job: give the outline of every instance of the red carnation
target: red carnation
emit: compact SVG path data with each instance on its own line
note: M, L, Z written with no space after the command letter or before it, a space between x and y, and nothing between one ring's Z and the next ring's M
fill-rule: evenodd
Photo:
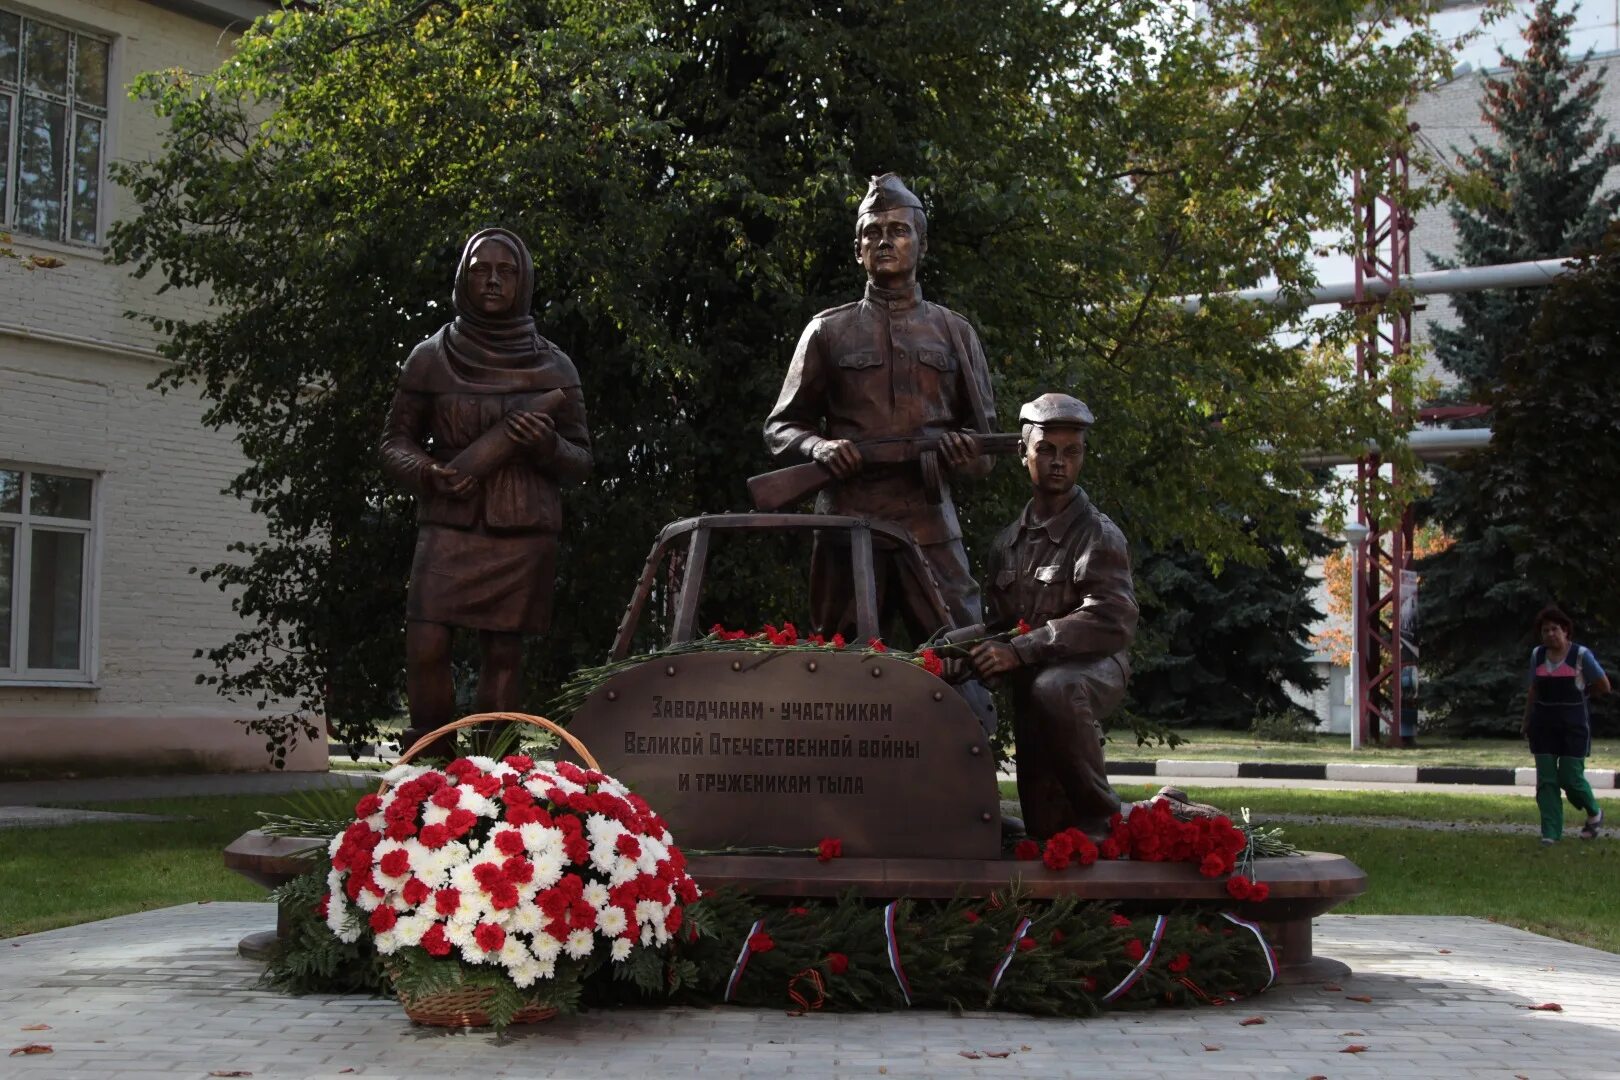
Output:
M1082 988L1089 993L1094 993L1098 988L1097 980L1092 976L1089 975L1082 978Z
M1137 938L1133 938L1125 943L1124 950L1125 954L1131 961L1136 962L1140 961L1145 954L1145 947L1142 941Z
M664 925L666 931L672 934L678 931L684 920L684 909L677 905L670 907L665 916Z
M317 917L324 920L328 917L330 901L332 897L330 891L322 896L321 900L312 909Z
M1110 860L1122 859L1126 851L1120 842L1112 836L1105 839L1099 847L1099 854L1102 858Z
M445 823L451 838L458 839L470 831L477 821L477 815L465 809L458 808L451 811Z
M431 801L434 805L446 809L455 809L460 803L460 790L454 786L447 786L440 789L431 796Z
M975 911L971 909L964 909L963 916L966 921L970 923L977 923L981 920L981 916Z
M1066 940L1066 935L1059 929L1055 929L1050 936L1050 944L1056 946L1062 943Z
M384 856L379 862L378 866L384 874L394 877L402 876L410 870L409 857L407 852L403 849L394 849Z
M503 786L501 778L488 774L482 774L471 781L470 786L481 796L488 798L494 796Z
M432 891L421 879L413 877L405 883L402 892L402 896L406 903L414 907L418 906L430 896Z
M629 859L638 859L642 853L640 844L636 838L628 833L619 835L615 843L616 852Z
M1217 877L1226 872L1227 868L1224 858L1219 854L1212 852L1203 857L1199 868L1201 875L1208 877Z
M827 862L842 856L842 842L840 838L826 838L819 841L817 857L819 862Z
M1251 885L1248 899L1254 902L1265 901L1269 896L1270 889L1268 883L1258 882L1253 882Z
M435 910L437 914L447 916L452 915L458 908L460 904L460 894L458 889L451 887L437 889L435 896Z
M422 937L420 944L430 955L440 957L448 955L453 947L447 937L443 925L438 923L433 923Z
M494 845L500 853L509 856L521 855L525 849L524 842L520 833L513 829L506 829L497 833L494 838Z
M1226 881L1226 890L1231 897L1240 901L1249 899L1252 893L1252 887L1248 878L1242 875L1234 875Z
M942 676L944 672L944 662L934 649L927 648L922 651L920 658L922 668L929 673L936 676Z
M1036 940L1027 936L1019 940L1018 946L1019 950L1027 952L1036 948L1037 944Z
M426 825L421 829L419 839L423 846L432 849L441 848L450 841L450 834L448 828L443 824Z
M372 793L364 796L357 802L354 812L356 818L366 818L376 813L382 808L382 801L379 795Z
M849 962L848 956L838 951L827 954L826 961L830 975L842 975L848 970Z
M748 948L751 953L763 953L772 950L775 946L774 939L763 930L752 934L748 940Z
M534 877L534 865L526 859L520 856L514 856L505 860L502 864L502 871L507 881L516 884L528 884Z
M1189 954L1185 952L1181 952L1174 957L1167 965L1169 971L1173 973L1180 973L1185 971L1191 966L1191 958Z
M869 639L867 644L869 651L877 653L886 653L888 649L879 638L874 637Z
M393 928L397 921L397 913L390 907L385 905L379 907L372 912L368 921L372 930L379 933L387 931Z
M1041 857L1040 845L1032 839L1025 839L1020 841L1015 845L1014 852L1015 858L1022 861L1033 861Z
M496 952L500 950L506 941L506 931L500 925L480 922L474 930L474 938L478 945L486 952Z
M1049 870L1058 871L1065 869L1070 865L1073 848L1072 840L1065 834L1060 833L1052 837L1047 841L1042 858L1043 863Z
M509 766L522 772L527 772L533 769L534 765L533 758L528 755L518 754L504 756L502 761Z
M1019 635L1030 633L1033 629L1029 623L1021 617L1016 625L1016 633Z
M796 917L806 917L809 913L808 908L801 906L795 906L787 909L787 914Z
M1130 919L1118 913L1115 913L1110 916L1110 925L1115 928L1127 928L1132 924Z
M835 633L829 644L833 649L843 649L848 644L841 633Z

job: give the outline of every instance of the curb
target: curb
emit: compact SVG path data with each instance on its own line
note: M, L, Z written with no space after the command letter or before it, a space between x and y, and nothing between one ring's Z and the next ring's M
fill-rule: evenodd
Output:
M1420 766L1380 764L1332 763L1324 764L1160 759L1156 761L1109 761L1106 768L1111 775L1130 776L1197 778L1250 778L1355 781L1416 784L1457 784L1535 787L1535 769L1531 767ZM1615 769L1586 769L1586 780L1595 789L1613 789L1620 787Z

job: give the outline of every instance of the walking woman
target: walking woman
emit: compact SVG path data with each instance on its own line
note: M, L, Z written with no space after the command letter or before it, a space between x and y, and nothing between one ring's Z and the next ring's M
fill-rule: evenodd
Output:
M1591 741L1587 697L1608 694L1612 684L1590 650L1572 641L1573 621L1557 607L1548 606L1537 615L1537 631L1542 643L1533 650L1530 689L1521 733L1528 738L1536 766L1536 797L1541 819L1541 844L1550 846L1563 836L1564 817L1560 788L1573 806L1587 814L1581 833L1583 839L1594 839L1605 817L1584 774Z

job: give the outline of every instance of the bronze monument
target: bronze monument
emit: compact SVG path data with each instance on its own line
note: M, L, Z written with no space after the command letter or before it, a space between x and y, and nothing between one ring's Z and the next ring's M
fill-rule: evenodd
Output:
M997 537L989 562L988 603L992 627L1011 626L1022 620L1033 629L1008 641L988 640L973 647L970 662L981 679L1007 679L1013 694L1018 790L1027 831L1040 839L1074 826L1098 837L1107 834L1109 818L1121 805L1106 776L1101 723L1121 702L1129 675L1128 652L1138 620L1127 542L1121 533L1076 484L1093 416L1086 404L1068 395L1048 393L1024 405L1020 413L1024 443L1023 456L1034 492L1020 517Z
M984 475L993 464L979 436L993 432L994 403L985 356L975 331L961 315L924 300L917 282L917 268L927 249L927 223L920 200L891 172L874 178L858 210L854 254L869 279L861 300L817 314L803 332L764 432L768 449L778 458L806 457L825 465L837 480L817 496L816 512L890 521L908 529L919 543L956 625L982 621L980 591L971 574L946 474ZM816 633L855 637L851 554L846 538L823 534L813 543L811 573L811 620ZM941 629L915 573L885 545L874 552L879 606L885 616L898 611L916 642ZM935 445L908 461L869 463L858 444L928 437ZM965 688L987 730L994 727L993 711L981 687Z
M407 743L455 719L450 642L454 627L478 631L481 658L477 711L512 711L521 705L522 636L549 629L561 519L560 485L584 479L591 469L590 443L579 379L571 359L537 332L531 315L533 263L524 242L504 229L484 229L466 241L452 288L455 319L412 350L401 375L380 448L384 471L417 498L418 533L407 598L407 689L411 723Z

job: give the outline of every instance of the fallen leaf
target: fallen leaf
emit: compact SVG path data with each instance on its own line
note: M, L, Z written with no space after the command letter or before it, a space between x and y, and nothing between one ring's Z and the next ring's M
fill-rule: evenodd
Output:
M1352 1037L1365 1037L1365 1033L1358 1031L1347 1031L1341 1033L1341 1037L1351 1038Z
M1027 1051L1032 1050L1030 1046L1026 1044L1021 1044L1020 1049L1022 1051Z
M1563 1012L1561 1004L1554 1002L1546 1002L1546 1003L1531 1005L1527 1008L1533 1011Z
M1452 950L1443 948L1436 951L1440 954L1451 954Z
M1339 984L1331 983L1324 983L1322 989L1326 991L1333 991L1335 992L1343 990Z
M972 1060L979 1060L983 1056L975 1052L963 1050L965 1051L958 1051L959 1056Z
M251 1071L241 1070L216 1070L209 1073L209 1077L250 1077L253 1075Z
M29 1044L12 1049L8 1056L29 1055L49 1054L54 1052L52 1046L45 1044Z
M1209 1052L1219 1051L1223 1049L1222 1044L1202 1044L1204 1051Z
M351 1067L347 1067L339 1070L339 1074L346 1074L353 1073L356 1071Z
M49 1030L51 1026L47 1024L40 1023L38 1024L32 1024L23 1026L20 1030L27 1031L34 1031Z
M1240 1021L1240 1026L1249 1026L1265 1024L1267 1020L1262 1016L1250 1016Z
M1000 1059L1008 1058L1011 1054L1012 1050L995 1052L989 1051L984 1052L986 1057Z
M1515 1080L1529 1080L1529 1078L1522 1074L1515 1074Z
M1328 1078L1324 1075L1319 1074L1315 1074L1307 1078L1307 1080L1328 1080Z
M880 1075L885 1075L889 1072L886 1066L881 1066L877 1069Z
M1368 1051L1368 1046L1361 1044L1350 1044L1340 1050L1340 1053L1358 1054Z
M1365 1003L1370 1003L1374 1000L1371 996L1365 995L1346 995L1347 1000L1355 1001Z

